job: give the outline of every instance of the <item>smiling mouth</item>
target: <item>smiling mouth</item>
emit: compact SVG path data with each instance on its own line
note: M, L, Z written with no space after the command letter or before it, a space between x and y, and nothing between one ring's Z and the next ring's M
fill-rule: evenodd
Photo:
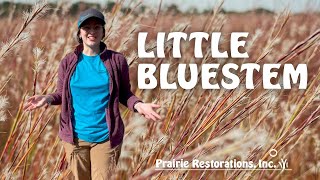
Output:
M91 36L89 37L88 38L88 39L93 41L96 40L96 37Z

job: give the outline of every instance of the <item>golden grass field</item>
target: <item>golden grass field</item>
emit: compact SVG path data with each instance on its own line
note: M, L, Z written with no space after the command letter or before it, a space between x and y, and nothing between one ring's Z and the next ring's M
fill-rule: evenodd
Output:
M133 92L144 101L159 103L161 107L159 111L163 118L161 122L148 121L121 106L126 131L118 168L113 177L115 179L314 179L320 179L320 127L319 123L320 107L319 59L320 31L320 15L315 13L292 14L286 11L275 14L258 14L253 12L237 14L221 13L219 7L212 7L212 12L205 14L175 14L156 9L138 13L133 11L121 12L121 5L117 4L111 12L105 12L107 19L105 41L109 48L124 53L130 65L130 77ZM37 4L32 11L18 17L10 15L0 20L0 65L0 143L0 175L1 179L71 179L71 174L66 168L64 152L57 136L60 110L58 106L43 107L31 112L23 112L22 106L26 98L35 94L45 94L55 91L58 65L61 59L76 46L77 17L68 16L68 6L61 4L50 13L46 12L49 7L45 4ZM290 90L266 90L261 87L261 76L255 76L256 89L250 90L240 87L233 90L204 90L199 86L190 90L163 90L158 87L153 90L141 90L137 88L137 65L146 62L156 64L158 68L161 63L170 63L169 81L177 80L176 72L178 63L223 63L231 62L239 64L247 62L266 63L291 63L295 65L305 63L308 68L308 89L300 90L295 86ZM197 31L208 32L223 32L222 49L228 50L230 32L249 32L245 49L251 58L245 59L215 59L207 55L202 59L194 59L192 42L182 43L181 50L183 55L181 59L172 59L172 44L168 43L165 49L167 59L140 59L137 55L137 33L144 31L149 32L148 47L154 50L157 32L166 32L181 31L189 33ZM252 161L256 163L260 160L277 161L287 158L289 170L284 171L250 170L183 170L161 171L155 169L156 159L168 160L181 158L188 160L196 159L207 160L233 160ZM277 157L270 157L269 152L272 148L278 151ZM203 51L207 53L210 49L204 44Z

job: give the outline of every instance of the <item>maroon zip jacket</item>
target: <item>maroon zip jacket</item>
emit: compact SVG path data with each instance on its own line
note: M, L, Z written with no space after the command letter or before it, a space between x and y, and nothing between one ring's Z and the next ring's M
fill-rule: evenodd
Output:
M124 134L124 125L120 115L119 106L119 102L126 106L131 110L137 112L134 108L134 106L137 102L141 102L130 90L129 68L125 57L121 54L108 49L102 41L99 48L102 50L100 57L104 64L109 74L110 82L109 88L110 90L110 97L107 108L105 109L106 113L106 120L109 130L109 135L111 147L114 147L118 145L122 142ZM53 105L61 105L60 123L59 130L59 137L63 140L74 145L73 128L72 124L73 112L71 97L72 98L70 87L70 79L75 69L78 60L84 46L80 43L76 48L74 52L67 54L60 63L58 71L58 79L56 92L49 94L54 100L50 103Z

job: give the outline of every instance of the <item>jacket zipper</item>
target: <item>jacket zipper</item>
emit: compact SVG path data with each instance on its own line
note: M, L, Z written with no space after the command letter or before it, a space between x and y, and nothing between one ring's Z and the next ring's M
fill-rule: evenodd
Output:
M73 127L72 123L73 119L72 120L73 115L74 111L73 113L72 98L71 92L70 81L71 77L75 69L76 65L78 61L76 62L75 62L71 68L70 73L68 78L68 82L69 98L69 103L68 103L70 111L70 116L69 114L70 120L70 125L69 125L71 129L71 135L73 144L74 143L74 139L73 135L74 137L73 131Z
M111 119L109 119L108 116L109 114L110 116L110 102L112 91L113 81L112 83L113 79L111 76L111 73L109 72L107 64L107 60L104 61L106 62L103 62L106 68L109 78L109 100L107 105L107 109L106 120L108 127L109 139L111 143ZM109 120L110 122L108 125L108 118Z

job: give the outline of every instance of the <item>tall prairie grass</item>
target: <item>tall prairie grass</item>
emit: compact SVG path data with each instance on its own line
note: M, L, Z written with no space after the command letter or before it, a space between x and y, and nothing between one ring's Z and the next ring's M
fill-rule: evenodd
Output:
M148 121L121 106L123 119L126 126L125 135L118 169L114 174L113 179L320 179L320 144L319 129L320 101L319 90L320 66L319 57L320 19L317 13L291 14L288 10L277 14L258 14L254 13L234 14L222 14L220 5L213 7L211 13L190 15L172 14L160 8L135 13L140 2L130 2L131 9L125 12L121 11L122 1L114 6L111 12L105 12L107 19L105 41L110 49L122 52L127 58L130 68L132 91L143 100L147 102L155 102L161 105L160 113L165 118L159 123ZM64 152L58 138L59 106L44 107L31 112L23 112L22 106L28 96L53 92L56 88L57 70L60 60L77 45L75 37L77 17L68 16L70 4L59 3L53 10L44 2L40 2L21 17L8 16L0 20L0 39L2 43L0 49L0 122L1 151L0 175L1 179L62 179L71 178L71 173L67 169ZM245 62L268 63L306 63L308 67L308 88L300 91L296 85L290 90L263 90L261 84L261 73L255 76L255 89L247 90L241 86L234 90L204 90L199 86L190 90L163 90L158 87L153 90L140 90L137 86L137 65L144 62L153 63L158 67L163 63L170 63L169 82L177 81L177 67L178 63L218 63L222 65L229 62L240 64ZM221 50L229 50L229 33L237 31L250 32L245 49L251 58L239 60L211 58L209 44L204 44L204 59L195 59L193 55L193 46L191 42L182 43L181 47L182 59L172 59L172 42L167 42L165 47L166 59L140 59L137 55L137 34L141 30L149 33L147 49L155 50L156 46L155 41L157 32L169 32L178 31L190 33L196 31L209 32L222 31ZM196 159L207 160L250 160L256 162L260 160L269 160L278 161L282 158L288 160L290 171L232 170L215 171L211 170L160 171L155 169L155 159L171 160L181 158L188 160ZM277 157L270 157L269 152L272 148L278 151ZM159 80L159 71L155 74ZM245 76L239 73L240 78Z

